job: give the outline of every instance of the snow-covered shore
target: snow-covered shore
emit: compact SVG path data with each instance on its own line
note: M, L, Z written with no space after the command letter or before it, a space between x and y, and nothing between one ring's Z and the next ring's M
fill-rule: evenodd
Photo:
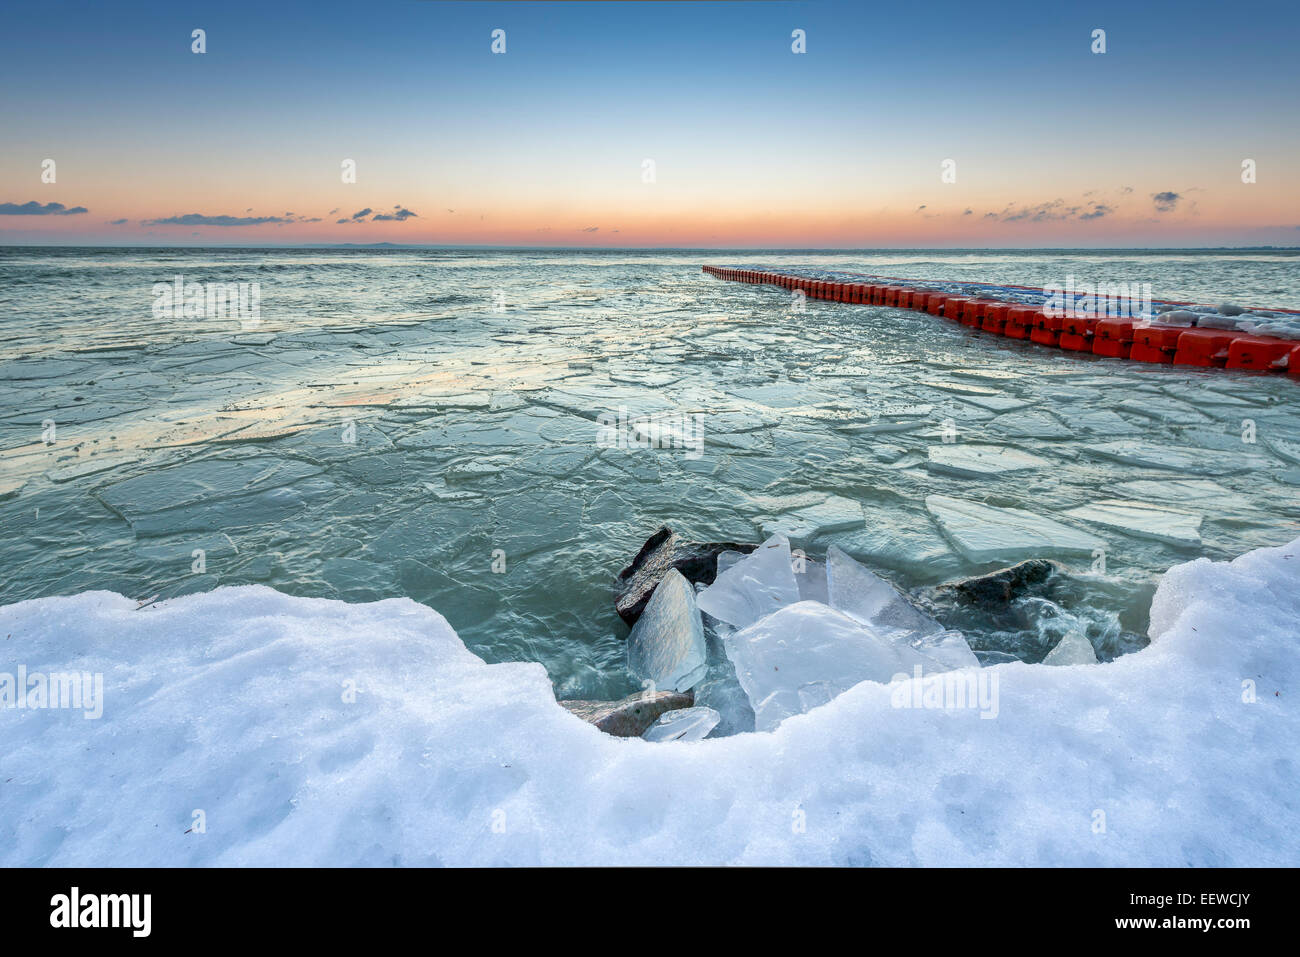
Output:
M0 607L4 673L103 673L103 716L88 721L79 710L0 708L0 864L7 865L845 864L1295 865L1300 862L1300 806L1295 797L1300 720L1293 701L1300 670L1300 544L1299 540L1218 564L1202 559L1170 569L1152 601L1151 646L1107 664L1087 666L997 665L998 716L987 721L978 709L898 708L898 688L867 682L771 731L682 744L612 738L556 705L550 682L540 664L486 664L468 651L439 614L404 598L363 605L290 597L263 587L222 588L137 610L135 601L102 591Z

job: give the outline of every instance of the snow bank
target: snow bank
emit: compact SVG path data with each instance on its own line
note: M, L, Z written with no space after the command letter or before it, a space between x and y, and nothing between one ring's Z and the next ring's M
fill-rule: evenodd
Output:
M1049 667L1012 663L975 673L997 680L997 712L894 707L898 688L867 682L772 731L682 744L613 739L558 707L540 664L485 664L466 650L441 615L406 599L359 605L289 597L263 587L220 589L137 611L126 598L103 592L25 602L0 609L1 670L103 672L105 705L101 720L70 710L0 710L0 865L334 865L691 863L870 864L1294 865L1300 862L1296 690L1300 669L1300 540L1219 565L1203 559L1171 569L1153 600L1151 647L1104 665ZM206 832L191 832L196 808L204 812Z

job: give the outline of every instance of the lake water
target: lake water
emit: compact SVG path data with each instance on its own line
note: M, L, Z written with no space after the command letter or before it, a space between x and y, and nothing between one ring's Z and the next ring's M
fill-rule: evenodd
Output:
M0 603L106 588L141 600L261 582L291 594L359 601L406 595L441 611L473 651L490 661L542 661L561 697L610 698L634 690L623 663L625 627L612 608L612 578L661 523L699 540L753 541L809 505L834 495L863 505L864 527L825 533L805 543L814 558L834 542L906 590L995 567L954 546L925 502L932 495L1033 512L1103 540L1102 553L1061 556L1077 577L1072 605L1043 614L1078 619L1104 659L1142 645L1153 584L1167 567L1202 554L1219 560L1300 534L1300 383L1284 376L1253 376L1098 359L980 334L935 317L880 307L795 301L780 289L716 281L700 265L808 266L896 276L1041 285L1075 280L1150 283L1158 299L1300 308L1296 253L872 252L104 249L0 249ZM1098 500L1147 501L1201 519L1198 543L1164 541L1076 514ZM258 283L257 318L166 315L159 288L181 276L186 284ZM973 617L958 621L974 647L1039 661L1058 635L1042 616L1010 634ZM703 441L697 448L647 448L611 439L610 426L650 415ZM974 477L943 465L971 444L1027 453L1035 462L1020 470Z

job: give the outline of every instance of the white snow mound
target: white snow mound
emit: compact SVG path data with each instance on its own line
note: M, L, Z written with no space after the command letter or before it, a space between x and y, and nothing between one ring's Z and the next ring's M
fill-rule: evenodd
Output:
M1300 545L1299 541L1218 564L1202 558L1167 572L1152 603L1151 646L1107 664L1069 669L1010 663L979 672L998 681L998 713L894 706L900 687L865 681L821 707L789 718L774 731L684 743L611 738L557 706L540 664L486 664L468 652L440 614L407 599L360 604L290 597L264 587L224 588L136 611L135 602L103 591L0 607L0 672L103 672L104 716L87 721L79 710L0 709L0 865L121 866L156 865L842 864L913 865L1300 865L1300 804L1294 799L1300 724L1295 703L1300 669ZM345 701L346 682L356 682L355 703ZM206 831L192 828L201 809Z

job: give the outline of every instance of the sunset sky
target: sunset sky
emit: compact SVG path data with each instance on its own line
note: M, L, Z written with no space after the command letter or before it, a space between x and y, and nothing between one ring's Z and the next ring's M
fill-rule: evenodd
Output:
M1299 7L1293 3L1009 3L990 13L967 3L719 3L231 2L177 3L8 3L0 17L0 243L187 244L402 243L585 246L1058 247L1300 244ZM207 53L192 53L191 32L205 29ZM505 30L506 53L491 52L493 29ZM791 52L795 29L806 30L806 54ZM1097 28L1106 30L1106 53L1090 51ZM1242 163L1254 160L1257 182L1242 183ZM356 183L341 181L346 159L356 162ZM55 160L55 183L41 181L46 159ZM943 183L944 160L954 160L955 182Z

